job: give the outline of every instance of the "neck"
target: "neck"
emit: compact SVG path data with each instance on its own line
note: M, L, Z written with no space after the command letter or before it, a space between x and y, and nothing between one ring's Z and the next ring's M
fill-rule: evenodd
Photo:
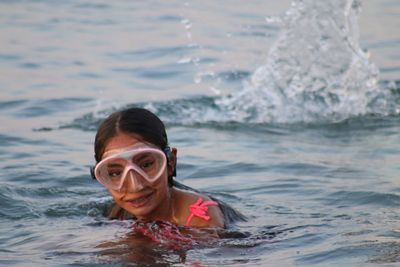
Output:
M164 200L160 206L155 210L154 210L153 214L149 216L149 220L153 221L157 220L164 221L176 222L176 220L174 212L174 196L175 192L174 188L170 187L168 191Z

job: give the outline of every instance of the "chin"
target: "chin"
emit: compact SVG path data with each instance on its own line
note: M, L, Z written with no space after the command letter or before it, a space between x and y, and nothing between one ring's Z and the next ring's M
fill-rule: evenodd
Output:
M153 213L157 208L159 205L159 203L156 203L152 196L148 200L143 203L132 203L128 201L124 202L121 206L130 213L132 214L139 219L143 219L150 218Z

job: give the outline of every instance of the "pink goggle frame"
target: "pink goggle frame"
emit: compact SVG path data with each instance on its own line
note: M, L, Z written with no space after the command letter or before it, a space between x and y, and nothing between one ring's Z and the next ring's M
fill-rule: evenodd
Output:
M108 155L97 164L94 170L94 174L96 178L101 184L107 188L120 191L124 184L127 178L131 180L131 184L143 186L143 182L153 183L159 179L166 168L167 162L166 154L159 149L144 143L139 143L130 147L122 149L108 151L104 155Z

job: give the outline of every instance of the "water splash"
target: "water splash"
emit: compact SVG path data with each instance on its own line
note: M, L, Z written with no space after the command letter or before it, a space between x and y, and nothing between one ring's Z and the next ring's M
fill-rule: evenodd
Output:
M336 123L360 117L400 115L400 87L398 81L379 81L379 68L369 61L368 53L362 50L359 43L358 16L361 10L361 0L293 0L292 5L286 13L279 17L267 18L267 23L279 24L282 30L269 52L265 65L258 68L245 82L241 90L228 96L207 97L203 96L187 99L146 103L137 103L125 107L137 106L147 108L160 116L167 124L191 125L239 123L253 124L264 123ZM122 107L114 107L109 109L92 113L76 119L71 123L64 125L58 128L78 128L86 130L95 130L102 119L107 115ZM47 127L37 130L53 130Z
M358 15L361 7L361 0L330 0L326 1L306 0L294 0L289 10L279 19L269 21L282 23L283 30L269 53L266 65L262 66L257 69L241 91L230 96L219 99L215 102L234 120L256 122L277 122L281 123L304 122L337 122L356 116L368 114L379 114L386 115L398 113L398 105L391 99L389 90L378 85L378 68L368 60L368 54L359 47Z

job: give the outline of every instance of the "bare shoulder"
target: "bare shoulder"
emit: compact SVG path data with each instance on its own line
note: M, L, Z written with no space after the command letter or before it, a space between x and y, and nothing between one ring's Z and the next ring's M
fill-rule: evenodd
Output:
M224 228L224 217L220 208L217 203L212 203L210 198L205 195L190 191L178 189L174 189L174 193L178 204L177 204L179 211L177 215L180 224L185 225L189 217L192 217L190 221L189 226L202 228ZM208 220L195 215L191 215L190 206L196 204L201 206L205 206L206 211L205 216L209 216ZM202 199L201 204L199 199Z

